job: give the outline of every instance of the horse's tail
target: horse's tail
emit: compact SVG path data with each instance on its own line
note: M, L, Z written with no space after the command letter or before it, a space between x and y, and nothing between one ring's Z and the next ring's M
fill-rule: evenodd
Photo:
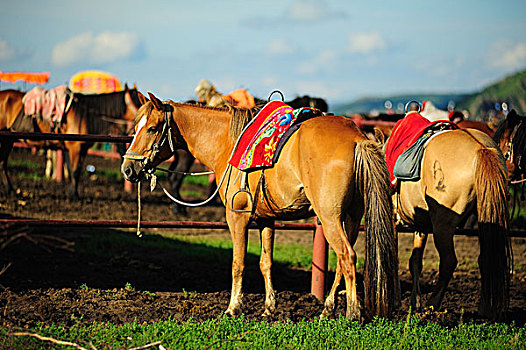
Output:
M388 168L382 151L376 142L369 140L365 140L357 143L355 150L355 163L356 183L365 200L365 261L364 274L365 296L365 309L370 315L389 316L400 306L400 291L398 275L398 251L397 236L394 228L393 215Z
M481 299L479 309L481 314L492 319L500 319L505 316L509 303L509 293L510 271L512 260L511 242L508 237L509 211L508 206L507 170L495 149L483 148L477 152L474 187L477 198L477 205L480 249L479 264L481 275Z

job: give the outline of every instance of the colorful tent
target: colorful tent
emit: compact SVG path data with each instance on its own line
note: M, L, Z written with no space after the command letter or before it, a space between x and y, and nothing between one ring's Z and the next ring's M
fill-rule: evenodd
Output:
M22 81L33 84L44 84L48 82L49 78L49 73L47 72L38 73L20 72L0 72L0 80L6 82L12 83L13 84L19 81Z
M99 94L102 93L108 93L122 90L122 86L118 78L113 74L101 71L91 70L86 71L82 71L75 74L69 81L69 88L74 92Z

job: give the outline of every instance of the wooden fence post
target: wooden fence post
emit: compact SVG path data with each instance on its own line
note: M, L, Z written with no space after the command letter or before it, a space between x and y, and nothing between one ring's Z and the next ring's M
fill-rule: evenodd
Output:
M325 293L326 278L328 269L328 245L325 239L322 226L317 217L315 218L316 228L313 242L312 265L311 292L317 299L322 300L324 299Z

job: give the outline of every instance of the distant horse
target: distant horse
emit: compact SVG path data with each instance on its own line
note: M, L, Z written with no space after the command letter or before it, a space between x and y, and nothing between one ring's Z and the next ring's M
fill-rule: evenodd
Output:
M366 139L352 121L342 116L320 116L305 120L283 147L279 161L271 168L243 174L228 163L239 134L251 117L251 110L200 107L195 105L161 101L150 93L150 100L140 108L137 115L136 134L125 155L121 170L126 180L134 182L144 180L160 162L170 157L176 148L187 149L216 174L220 197L226 207L226 219L233 239L232 292L227 314L236 315L242 313L242 280L245 264L249 223L253 219L261 230L261 251L260 268L265 281L266 294L264 316L275 312L275 294L271 278L271 270L275 220L292 220L317 215L323 226L325 236L338 257L337 276L344 276L346 284L347 316L360 319L361 315L356 283L356 254L352 247L357 238L361 219L365 211L366 232L365 279L365 314L388 316L393 312L399 301L398 289L396 240L391 213L392 207L388 193L389 187L388 171L380 149L375 142ZM333 314L335 305L337 288L341 279L336 278L325 304L324 314ZM249 186L245 192L239 192L243 181Z
M256 97L251 97L253 102L247 105L245 101L246 97L242 96L243 98L237 101L235 95L223 94L217 91L215 86L213 86L207 79L202 79L198 84L194 91L200 101L206 105L212 107L224 107L228 105L244 108L251 108L264 105L267 101ZM307 95L299 96L290 101L284 102L295 109L303 107L310 107L318 109L324 112L328 112L328 104L324 99L316 97L311 97Z
M507 309L509 298L509 284L511 261L511 246L507 235L509 217L507 197L508 193L505 161L497 145L487 134L471 129L457 129L440 133L429 140L423 155L420 178L416 181L399 181L399 186L393 198L401 221L416 230L414 238L414 246L409 265L413 283L411 298L411 305L415 310L422 307L419 279L422 269L422 258L427 239L427 234L432 232L440 260L438 281L434 292L426 304L439 311L448 284L452 276L457 264L453 237L457 226L476 208L478 219L480 250L479 263L482 285L479 312L484 316L494 319L499 319L503 317ZM390 154L389 141L386 145L386 155Z
M124 91L102 94L87 95L78 93L71 94L71 100L70 108L66 111L55 132L69 134L105 133L109 123L103 120L102 117L116 118L133 121L137 110L140 106L139 93L136 89L130 89L126 87ZM24 116L22 99L25 94L12 90L0 91L0 128L20 132L52 132L49 122L30 116ZM41 141L30 143L44 147L56 147L67 151L66 163L68 167L71 182L68 191L69 198L78 198L78 184L84 159L87 154L87 150L94 144L80 141ZM12 186L7 173L7 159L12 147L13 139L3 139L1 143L0 162L2 166L2 178L8 192L12 192ZM25 118L24 123L16 120L21 120Z
M500 122L494 135L494 139L499 145L505 157L509 178L512 183L518 183L523 182L526 177L526 116L519 116L516 111L512 110L508 114L506 118Z

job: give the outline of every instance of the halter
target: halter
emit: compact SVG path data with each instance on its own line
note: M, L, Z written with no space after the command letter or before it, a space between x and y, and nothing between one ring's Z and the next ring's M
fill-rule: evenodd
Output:
M127 150L123 158L143 162L143 170L151 174L156 169L151 166L155 158L160 151L164 145L167 139L169 143L171 151L175 153L175 148L173 143L172 132L170 126L170 122L172 118L173 107L169 104L163 102L163 109L165 117L162 130L160 135L157 141L153 143L151 149L152 151L149 157L143 155L133 151Z

